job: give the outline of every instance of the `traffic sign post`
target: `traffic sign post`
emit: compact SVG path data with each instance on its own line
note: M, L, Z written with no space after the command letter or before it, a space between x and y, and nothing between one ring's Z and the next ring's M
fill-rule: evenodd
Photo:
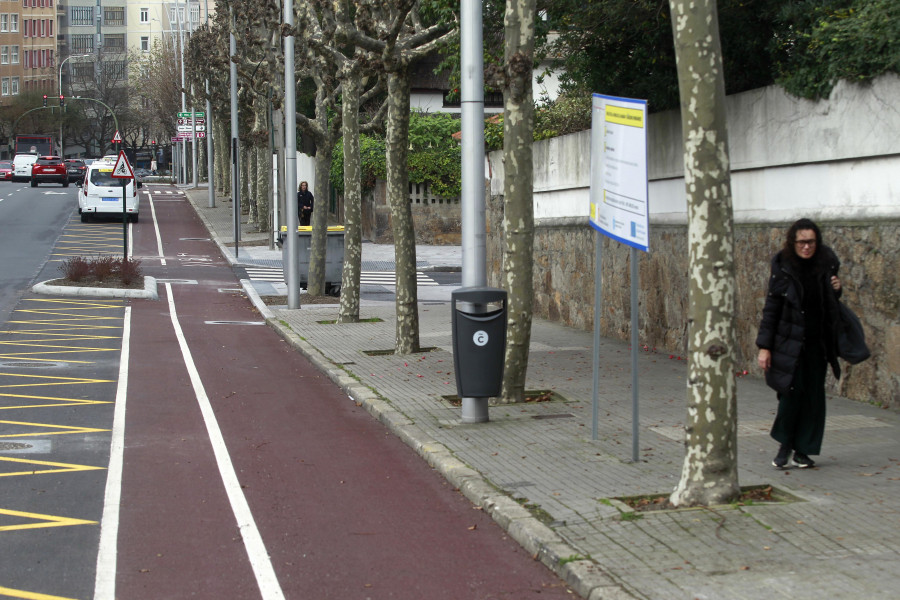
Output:
M134 174L131 166L127 159L124 150L119 152L111 177L118 179L134 179ZM126 200L127 196L128 182L126 181L122 187L122 212L123 234L123 268L128 259L128 237ZM115 135L121 141L118 130Z

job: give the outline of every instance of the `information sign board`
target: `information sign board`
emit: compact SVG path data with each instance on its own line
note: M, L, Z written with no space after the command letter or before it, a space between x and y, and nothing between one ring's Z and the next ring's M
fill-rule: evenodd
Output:
M593 94L592 103L590 222L595 229L620 242L643 251L649 251L649 225L647 147L647 101Z

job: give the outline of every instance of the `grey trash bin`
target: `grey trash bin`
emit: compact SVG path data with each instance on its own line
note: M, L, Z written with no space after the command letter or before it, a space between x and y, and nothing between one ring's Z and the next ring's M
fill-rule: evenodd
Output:
M326 258L325 273L326 293L337 295L340 291L344 258L344 226L339 226L328 227L326 241ZM299 226L297 232L299 247L299 258L298 262L300 286L307 288L310 255L311 237L311 226ZM285 238L287 228L283 227L278 239L282 246L282 258L283 274L287 283L288 270L287 244Z
M499 396L502 384L506 336L507 304L507 293L503 289L484 287L464 287L451 292L453 352L458 395L462 398L486 398Z

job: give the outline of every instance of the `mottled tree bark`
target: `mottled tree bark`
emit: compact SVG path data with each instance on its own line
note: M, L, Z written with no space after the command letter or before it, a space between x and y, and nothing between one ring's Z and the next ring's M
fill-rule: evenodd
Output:
M250 198L251 194L249 174L252 154L252 148L245 140L241 140L239 147L240 156L239 160L240 176L240 215L248 215L250 211Z
M217 160L214 161L214 167L216 174L216 190L219 196L230 196L230 186L231 168L230 153L229 149L230 145L230 134L225 119L216 119L214 122L215 131L214 138L214 143Z
M271 232L271 227L272 219L270 198L271 194L272 162L272 156L271 149L267 143L257 148L256 155L256 194L257 216L257 231L262 232Z
M503 284L508 293L508 317L501 402L523 402L529 353L533 307L533 251L534 229L533 196L533 161L532 156L534 111L532 81L534 36L535 0L507 0L505 22L504 149L504 215L503 222L504 242L502 268Z
M684 144L685 183L688 202L689 273L688 412L685 443L686 449L680 482L670 497L676 506L707 505L731 501L739 495L737 471L737 421L734 367L734 308L735 298L733 226L730 174L726 128L724 79L715 0L670 0L678 71Z
M342 79L343 90L342 101L343 154L344 162L344 257L338 322L343 323L359 322L360 302L361 247L361 168L359 126L359 106L360 92L356 69L348 71Z
M386 144L387 198L390 208L395 250L396 296L395 306L396 320L396 342L395 353L408 354L419 351L419 323L417 307L416 254L414 229L410 204L407 168L410 102L410 88L406 64L400 64L388 73L388 108L386 126Z
M258 195L259 191L258 186L258 153L259 149L258 144L254 143L247 148L246 154L248 158L247 172L248 206L248 217L247 222L252 231L257 228L259 222L258 217Z
M319 87L316 97L315 135L316 143L315 168L316 178L314 189L314 207L311 222L310 258L307 291L312 296L325 295L325 283L327 231L327 211L330 187L329 180L332 161L332 152L337 141L339 132L328 125L328 110L326 104L327 92L323 86ZM296 189L287 192L296 194Z

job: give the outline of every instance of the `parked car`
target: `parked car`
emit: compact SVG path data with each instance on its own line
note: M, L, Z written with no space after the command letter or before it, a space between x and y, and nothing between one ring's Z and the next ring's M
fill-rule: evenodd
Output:
M13 163L10 161L0 161L0 179L8 181L12 180L13 170Z
M73 181L78 182L83 181L87 168L87 166L83 160L79 159L65 159L69 182Z
M58 156L42 156L37 159L32 166L31 179L31 187L37 187L39 183L52 182L61 183L63 187L68 187L69 183L69 179L66 166L62 158Z
M27 181L31 179L32 166L38 157L36 154L24 153L19 153L14 156L13 163L14 169L12 179L14 181Z

